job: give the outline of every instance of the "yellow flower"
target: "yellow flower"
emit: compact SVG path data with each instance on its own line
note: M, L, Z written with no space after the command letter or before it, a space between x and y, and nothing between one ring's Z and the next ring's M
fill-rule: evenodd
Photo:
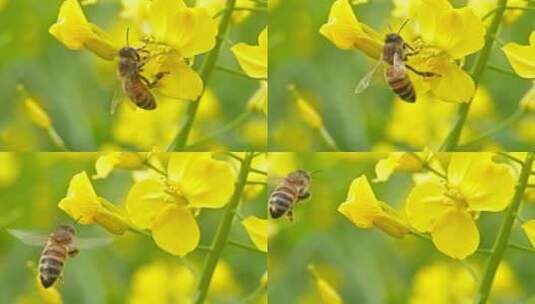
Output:
M145 0L121 0L121 5L122 9L120 13L120 16L125 19L129 19L138 22L143 23L148 17L149 12L150 2Z
M297 89L294 85L290 85L288 89L292 92L296 99L297 107L299 113L304 122L311 127L315 129L320 129L324 128L323 120L319 113L314 109L310 103L310 101L305 98L301 92L297 90Z
M379 161L376 165L375 169L377 177L374 181L381 182L387 181L394 172L394 171L413 172L421 171L425 165L434 160L433 164L433 168L441 166L433 157L433 154L427 149L423 152L414 153L406 152L393 152L389 154L388 158ZM440 168L438 168L441 172Z
M268 31L267 27L258 35L258 45L256 46L248 45L244 43L239 43L233 46L231 50L237 59L241 67L249 77L260 79L267 79L268 69Z
M2 168L0 171L0 187L10 186L12 184L19 178L20 174L20 166L17 157L15 153L5 152L0 152L0 167Z
M412 104L404 102L400 102L398 97L396 97L397 101L393 102L392 115L386 128L386 133L389 139L395 142L408 145L419 150L423 149L423 147L435 147L441 144L439 140L448 134L451 122L456 112L456 108L454 104L437 102L429 96L424 95L419 97L418 102Z
M535 220L530 220L522 224L522 228L527 236L532 246L535 247Z
M315 280L315 285L320 299L322 304L342 304L343 301L341 297L331 284L321 277L312 264L307 267L312 274Z
M361 228L370 228L375 227L379 229L393 237L400 238L409 232L407 225L404 222L390 207L383 202L377 200L366 176L363 175L353 180L348 192L347 199L338 207L338 211L348 218L352 223Z
M410 74L411 78L415 84L419 96L429 90L442 100L457 102L468 102L474 93L475 85L470 76L462 70L456 61L461 60L466 56L475 52L482 48L484 43L485 28L483 24L470 8L454 9L447 0L430 1L426 0L410 1L409 16L420 28L420 38L413 41L406 40L417 51L416 55L410 57L407 63L420 71L430 72L440 76L428 77L423 77ZM336 0L332 7L329 22L321 28L320 32L341 49L358 48L367 55L375 59L380 59L382 48L382 38L375 32L357 21L347 0Z
M496 7L496 2L493 0L468 0L468 6L474 9L474 11L478 16L482 18L493 11ZM520 9L509 9L511 10L506 10L503 16L504 23L511 24L517 20L521 17L524 11ZM523 0L510 0L507 2L507 6L518 7L526 7L529 1ZM491 18L487 18L485 23L490 24Z
M180 265L170 265L161 261L157 261L143 266L136 270L133 276L131 286L132 291L129 297L128 303L133 304L156 303L169 303L186 304L192 301L195 289L195 276L187 267Z
M236 283L231 265L224 260L220 259L218 262L213 275L209 290L209 293L213 295L217 295L229 297L230 296L235 296L239 291L239 287Z
M268 106L268 82L266 81L260 81L260 86L253 96L249 99L248 103L248 107L249 111L262 113L267 116Z
M520 105L521 109L527 112L535 113L535 80L532 84L531 88L525 94L522 98L520 102Z
M338 48L346 50L351 49L359 49L367 55L375 59L379 59L383 48L383 40L381 36L367 25L358 21L354 14L350 4L347 0L336 0L331 7L329 15L328 22L321 27L319 32L337 46Z
M51 120L46 111L32 98L29 97L24 100L24 105L28 115L32 122L39 127L44 129L48 129L52 127Z
M113 152L105 155L100 156L97 160L95 165L96 173L93 177L95 179L99 179L106 178L110 174L112 170L116 168L128 170L134 170L142 168L145 160L145 156L139 153L131 152Z
M514 192L515 182L509 166L495 163L491 160L492 154L488 153L455 153L450 160L447 172L447 180L430 179L418 184L411 190L406 203L406 212L409 224L420 232L430 232L434 243L438 250L451 257L459 259L463 259L475 252L479 244L479 232L474 219L481 211L496 212L504 210L509 204Z
M192 251L197 247L200 237L200 231L194 216L194 211L199 208L221 208L227 203L234 190L234 175L232 167L226 162L213 159L210 153L175 153L170 156L167 170L168 178L164 181L152 179L143 180L133 185L128 194L126 202L126 206L129 217L133 224L141 229L150 229L154 240L159 247L165 251L175 255L183 256Z
M257 248L266 253L268 248L267 240L267 236L268 220L261 219L254 216L250 216L242 220L242 224L245 228L249 236Z
M521 77L529 79L535 79L535 31L533 31L530 36L529 41L529 45L522 45L515 43L509 43L502 47L502 49L513 68L516 73Z
M66 197L59 202L58 207L68 214L80 224L90 224L95 223L100 225L110 232L116 234L121 234L125 232L129 226L127 221L120 210L110 203L97 195L85 171L72 177Z
M88 22L82 10L78 0L66 0L61 4L57 22L49 28L49 32L69 49L76 50L86 48L100 57L107 60L112 60L117 54L117 49L109 40L101 29L97 26Z

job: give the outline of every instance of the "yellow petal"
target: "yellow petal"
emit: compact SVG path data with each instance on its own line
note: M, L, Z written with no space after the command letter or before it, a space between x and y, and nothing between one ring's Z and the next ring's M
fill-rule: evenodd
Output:
M159 72L167 73L159 82L157 87L158 91L166 97L183 100L196 100L201 94L203 90L203 84L202 80L196 71L195 71L184 62L184 60L175 53L173 53L160 57L155 63L156 67L148 66L146 71L154 70L155 74Z
M320 129L323 127L323 122L322 118L319 114L311 105L308 101L303 98L298 98L296 102L297 102L297 107L299 111L299 113L301 117L309 126L313 128Z
M175 183L191 206L199 208L219 208L226 205L234 190L234 173L231 165L224 161L216 160L211 157L211 153L175 153L171 155L168 166L169 179Z
M448 171L448 182L459 190L463 200L466 202L471 210L484 211L501 211L507 207L511 200L515 189L515 181L510 169L507 165L494 163L491 159L491 153L455 153L451 158Z
M524 111L532 113L535 113L535 83L534 81L530 89L525 94L522 98L520 102L520 106Z
M164 41L166 37L169 30L171 20L177 15L180 9L187 8L183 0L154 0L150 2L149 11L149 23L151 27L151 32L157 41Z
M169 204L160 213L153 224L151 229L154 240L159 247L165 251L174 255L183 256L194 250L197 246L199 242L200 236L199 228L192 214L186 208L173 204Z
M85 42L92 34L91 29L78 1L79 0L66 0L61 4L57 22L50 27L49 32L55 37L69 48L72 49L79 49L83 48Z
M530 45L522 45L515 43L509 43L502 47L502 49L513 68L516 73L521 77L529 79L535 79L535 31L533 31L530 36Z
M380 35L358 21L354 14L350 4L347 0L336 0L331 7L328 22L320 28L320 33L341 49L349 49L356 48L362 51L367 55L375 59L379 59L383 47L383 43L380 38Z
M268 239L267 238L268 220L264 220L253 216L250 216L243 220L242 219L242 224L245 228L249 236L257 248L264 252L267 252L268 245L267 243Z
M416 185L411 191L408 196L405 209L406 211L407 219L411 226L419 231L424 232L432 231L431 230L436 220L448 207L444 204L444 196L443 198L444 189L440 183L431 181L429 181Z
M348 218L352 222L357 226L361 228L372 228L374 218L382 213L382 211L368 181L366 176L362 175L354 180L353 181L350 187L346 201L341 204L338 208L338 211Z
M535 220L531 220L522 224L522 228L527 236L532 246L535 247Z
M196 55L204 53L210 50L215 46L217 33L218 29L216 21L210 16L207 9L198 7L196 8L182 8L169 21L169 27L164 41L177 50L182 56L190 58Z
M142 229L145 229L150 227L162 210L167 204L165 201L165 186L158 181L149 179L134 184L128 193L126 200L126 208L129 218L134 225Z
M463 259L472 254L476 251L479 244L479 232L475 223L471 216L466 212L464 212L452 207L445 211L437 220L431 232L433 242L437 248L443 253L453 258L459 259Z
M95 179L102 179L106 178L120 161L119 159L120 155L120 152L116 152L114 153L110 153L106 155L100 156L97 160L95 164L95 166L96 174L92 177Z
M316 282L316 287L318 290L319 296L320 294L321 303L326 304L339 304L343 303L342 299L335 289L326 281L322 279L317 279Z
M94 215L99 211L104 210L104 209L96 194L90 181L85 171L72 177L68 189L67 196L59 202L58 207L64 211L81 224L89 224L94 222Z
M267 48L268 44L268 31L267 27L259 34L258 41L258 45L256 46L248 45L244 43L239 43L230 48L231 50L237 58L238 62L247 75L253 78L266 79L268 72L268 52Z
M464 102L468 102L475 92L475 85L471 77L467 73L454 63L444 60L437 60L435 63L435 68L433 71L441 76L433 77L428 79L431 85L431 92L438 97L446 101L457 102L459 103Z
M396 159L389 157L388 158L380 160L376 165L375 167L375 171L377 176L375 180L375 181L380 182L382 182L387 181L394 172L398 165L398 163Z
M267 115L268 107L268 82L266 81L260 81L260 86L259 88L249 100L247 104L247 107L249 111L255 112L259 112L265 115Z

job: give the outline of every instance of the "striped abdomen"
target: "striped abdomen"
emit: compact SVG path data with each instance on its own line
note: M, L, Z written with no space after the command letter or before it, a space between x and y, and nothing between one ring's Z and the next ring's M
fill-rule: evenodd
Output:
M299 190L291 184L285 181L279 185L271 195L269 202L269 211L272 218L278 218L282 216L292 209L294 204L298 199L299 194Z
M124 79L123 85L124 91L133 103L140 108L147 110L154 110L156 107L156 102L154 97L147 86L143 83L139 77L135 76L131 76Z
M68 253L65 247L58 244L52 243L49 242L44 249L39 262L39 274L40 280L44 288L52 286L62 273L65 259L66 260Z
M412 103L416 101L416 96L414 88L410 79L404 70L396 69L392 66L391 66L386 69L385 73L385 77L389 85L396 94L404 101Z

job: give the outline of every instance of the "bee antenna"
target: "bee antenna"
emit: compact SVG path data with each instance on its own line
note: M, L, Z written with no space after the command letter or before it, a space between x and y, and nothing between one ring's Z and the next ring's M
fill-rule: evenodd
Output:
M129 43L129 27L127 27L126 34L126 42L128 47L130 46Z
M323 171L321 170L315 170L313 171L312 171L308 174L313 175L314 175L318 173L321 173Z
M400 34L402 30L410 20L411 19L406 19L402 24L399 29L397 33Z

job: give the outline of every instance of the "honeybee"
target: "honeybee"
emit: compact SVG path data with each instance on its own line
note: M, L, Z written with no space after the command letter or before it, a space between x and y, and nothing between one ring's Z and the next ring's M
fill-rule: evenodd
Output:
M44 288L49 288L62 276L64 265L67 259L76 256L79 252L79 248L92 248L109 244L112 240L105 238L84 238L86 239L75 238L76 230L72 225L60 225L55 231L48 235L24 230L11 229L7 231L25 244L32 246L44 246L39 261L39 267L38 269L40 282Z
M406 63L409 56L417 55L417 51L403 40L400 34L401 31L408 21L407 19L401 26L397 33L388 33L385 38L385 42L382 54L380 59L370 72L360 81L355 90L356 95L363 92L370 84L373 77L379 67L386 64L384 71L384 76L386 81L392 90L403 100L410 103L416 102L416 94L412 83L407 73L406 68L417 74L424 77L440 76L432 72L425 72L419 71Z
M297 170L288 174L277 186L270 196L269 203L269 211L272 218L276 219L286 215L290 221L293 221L293 208L297 203L310 197L311 195L310 191L311 175L305 171L301 170Z
M157 108L156 99L151 91L151 89L157 86L159 82L168 72L160 72L155 75L153 81L149 81L146 77L141 74L144 66L150 59L150 53L146 49L146 45L140 48L134 48L129 46L128 37L128 30L127 32L127 46L120 49L119 52L119 60L117 68L117 75L122 85L122 90L126 95L136 106L145 110L153 110ZM111 112L114 113L118 103L120 101L116 95L112 104ZM146 54L143 56L140 54Z

